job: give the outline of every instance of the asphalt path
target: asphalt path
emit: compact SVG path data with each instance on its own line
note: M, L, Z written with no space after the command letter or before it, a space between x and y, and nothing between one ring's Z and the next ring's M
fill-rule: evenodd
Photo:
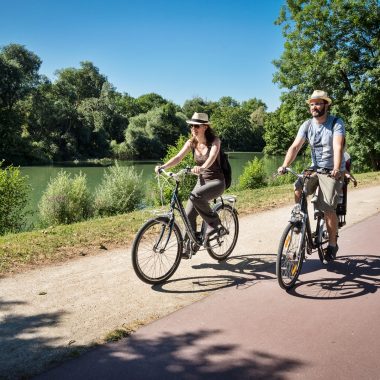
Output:
M225 264L233 272L242 274L234 279L233 286L227 286L211 295L166 316L140 329L128 338L96 348L79 358L72 360L37 377L41 379L200 379L380 379L380 251L380 214L378 204L366 204L368 198L361 196L356 217L367 207L373 208L372 215L356 223L352 222L340 232L339 243L340 247L336 261L325 266L320 263L316 254L309 257L304 264L301 276L293 290L286 292L279 287L275 275L275 250L266 251L265 259L260 254L254 258L249 254L250 239L261 240L253 231L243 230L239 240L244 241L245 251L240 249L240 253ZM264 245L278 244L279 236L274 234L271 241L265 240ZM275 209L271 215L274 224L284 221L274 219ZM167 289L180 282L175 278ZM267 223L264 214L261 219L262 223Z

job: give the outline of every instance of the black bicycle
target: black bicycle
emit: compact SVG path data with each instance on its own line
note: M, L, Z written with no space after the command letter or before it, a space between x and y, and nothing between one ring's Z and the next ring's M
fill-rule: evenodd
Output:
M302 188L300 202L293 207L290 220L283 233L280 241L277 256L276 269L276 273L279 284L283 289L289 289L294 286L301 271L303 262L305 259L305 253L311 255L316 249L321 262L325 262L325 253L328 245L329 239L324 217L324 213L316 208L315 204L312 200L314 207L314 218L316 222L315 232L311 230L310 220L308 212L307 195L306 189L309 178L317 173L307 170L300 174L297 173L290 168L285 168L285 171L291 173L299 178L302 183Z
M217 234L205 239L206 226L204 221L199 232L193 231L179 196L179 188L182 177L191 173L190 167L174 173L160 169L160 173L174 180L174 184L169 209L167 213L148 220L139 230L134 240L132 248L132 259L133 267L138 277L143 281L150 284L159 284L165 282L174 274L180 263L184 249L185 243L191 256L199 250L206 250L213 259L220 261L225 260L232 252L236 244L239 232L239 222L235 206L236 197L232 195L221 196L214 201L213 209L219 216L222 225ZM184 224L183 234L176 219L176 210Z

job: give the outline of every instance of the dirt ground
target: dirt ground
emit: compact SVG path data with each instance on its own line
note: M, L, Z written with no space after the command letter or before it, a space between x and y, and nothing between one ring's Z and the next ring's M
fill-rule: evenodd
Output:
M58 265L50 266L9 277L0 278L0 378L11 379L26 377L40 372L65 358L79 355L81 351L103 341L109 333L119 329L130 331L173 312L206 296L211 292L238 284L246 280L253 281L275 278L274 265L278 243L283 229L289 218L290 206L240 218L240 231L238 243L231 257L225 263L219 263L211 259L206 252L200 252L190 260L183 260L174 276L165 284L154 288L138 280L133 271L129 249L119 249L100 252ZM350 189L347 220L350 225L380 211L380 186L363 189Z

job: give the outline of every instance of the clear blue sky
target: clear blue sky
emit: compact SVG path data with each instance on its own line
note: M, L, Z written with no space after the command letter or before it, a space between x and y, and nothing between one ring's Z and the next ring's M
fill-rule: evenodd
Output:
M279 58L283 50L282 27L273 25L285 0L90 0L86 1L78 0L0 0L1 17L0 28L0 46L16 43L23 45L40 57L43 62L40 71L52 80L57 69L72 67L79 68L81 61L91 61L119 92L125 92L135 97L151 92L155 92L179 105L195 96L214 101L225 95L240 101L255 97L263 100L271 112L279 106L280 89L272 81L274 70L272 60Z

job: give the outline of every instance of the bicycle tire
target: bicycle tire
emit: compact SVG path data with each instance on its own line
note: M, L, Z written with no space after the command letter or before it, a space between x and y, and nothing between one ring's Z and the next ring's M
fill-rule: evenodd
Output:
M319 258L322 263L324 262L325 252L327 248L329 241L329 239L325 221L323 217L319 216L318 215L317 223L317 227L316 232L317 230L316 242L318 253Z
M232 252L235 247L237 240L239 232L239 222L236 210L231 206L227 204L218 203L214 208L214 212L218 213L220 220L227 233L221 236L212 239L206 243L206 247L207 251L212 258L216 260L221 261L226 260Z
M180 263L182 251L182 237L179 226L175 222L171 231L169 227L169 217L158 217L147 221L140 229L136 235L132 247L132 262L134 270L139 279L148 284L160 284L166 281L174 274ZM164 250L155 248L154 247L157 243L165 245ZM168 243L165 246L169 232L170 234Z
M298 227L301 231L297 233L295 230L296 226L294 223L289 223L286 227L282 235L279 245L276 264L276 274L280 287L287 290L293 287L298 278L301 271L305 253L305 246L307 245L305 228Z

